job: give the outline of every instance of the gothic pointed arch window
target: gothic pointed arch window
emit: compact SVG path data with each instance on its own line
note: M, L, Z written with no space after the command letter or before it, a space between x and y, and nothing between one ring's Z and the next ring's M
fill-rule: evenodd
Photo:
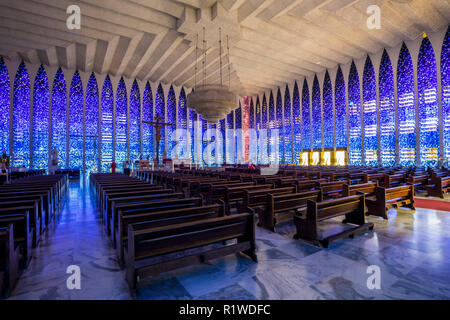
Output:
M83 87L81 77L78 71L75 71L71 82L69 98L69 168L83 170L83 105L84 104Z
M177 134L177 154L176 158L183 159L189 158L189 153L187 142L188 144L187 123L187 113L186 96L184 88L182 88L179 96L178 103L178 107L177 112L178 110Z
M155 117L159 117L162 119L161 121L165 122L166 116L165 100L164 95L164 91L161 84L159 84L156 94L155 99L155 111L154 113ZM161 137L159 145L159 150L155 151L158 152L160 163L162 163L163 155L163 153L165 149L165 143L166 131L165 127L161 127Z
M311 147L311 109L309 91L309 87L306 78L303 83L302 94L302 111L301 115L302 119L302 151L310 151Z
M38 70L34 83L33 98L33 130L32 134L33 138L32 153L32 168L36 170L44 170L48 169L49 159L49 105L50 101L49 90L49 84L46 70L42 64Z
M284 163L289 164L293 164L293 158L292 151L293 153L292 128L292 108L290 91L288 86L286 85L284 97L284 133L283 137L284 141Z
M153 104L153 97L151 85L147 81L143 95L142 104L142 121L150 122L154 120L153 113L154 115ZM153 128L149 124L143 123L142 126L142 148L143 158L152 161L153 157Z
M130 98L129 102L130 106L129 117L129 137L130 161L133 163L140 158L142 152L141 151L141 101L139 85L135 79L130 91Z
M438 105L436 60L434 51L431 43L428 37L424 37L419 51L417 76L418 78L418 100L419 128L420 154L420 163L424 166L437 166L439 158L439 109Z
M330 149L334 148L334 122L333 124L334 119L333 100L332 83L328 71L325 74L323 88L323 135L324 149Z
M394 77L392 63L386 50L384 50L381 60L379 74L379 107L380 135L380 150L381 166L393 166L396 162L396 153L395 132L396 128L395 117Z
M354 62L352 62L349 74L348 96L349 129L349 165L362 165L362 157L361 124L361 111L360 94L359 75L356 66Z
M64 74L61 68L59 68L56 73L53 82L51 104L52 102L51 114L52 138L51 149L58 151L58 166L61 168L67 168L67 94L67 89Z
M311 114L312 122L312 149L322 149L322 113L321 96L320 87L317 75L314 78L312 90L312 116Z
M2 57L0 57L0 153L4 151L9 155L10 126L10 80L8 70L6 65Z
M166 127L168 128L166 133L167 137L167 158L176 158L176 138L173 134L176 129L176 97L175 92L173 86L171 86L168 93L167 102L167 123L173 124Z
M117 88L115 108L115 161L118 169L121 170L123 167L123 162L127 160L127 141L128 136L127 123L127 111L128 107L127 96L127 90L124 79L122 77L118 84Z
M255 121L256 141L256 156L257 162L258 164L262 163L261 152L260 140L261 118L261 106L259 96L257 96L256 100Z
M84 129L85 151L85 169L87 173L96 173L99 169L99 142L100 131L99 104L99 92L98 85L95 74L92 73L88 81L86 92L85 131Z
M30 93L31 95L29 74L24 62L22 61L19 66L15 77L13 91L13 117L12 121L13 133L13 153L11 159L11 167L24 167L29 168L30 164Z
M441 76L442 98L442 106L443 128L443 146L444 158L450 161L450 26L449 26L445 35L442 47L441 54Z
M376 81L374 68L371 60L369 56L367 56L365 63L363 74L363 111L364 133L364 164L370 166L374 166L378 165L378 131L377 114Z
M337 72L335 82L335 89L334 93L335 105L335 143L337 149L347 148L347 117L346 96L346 92L345 81L343 73L341 68L339 65Z
M113 158L114 135L113 134L114 96L113 87L109 76L106 76L103 85L102 89L101 104L101 172L110 172L110 166L112 162Z
M273 93L271 90L269 97L268 112L268 130L269 128L268 133L269 142L268 140L269 146L268 144L269 163L275 163L276 154L277 152L275 142L275 136L273 130L274 130L276 125L275 120L275 103Z
M302 148L301 144L302 138L302 122L301 118L300 99L299 89L297 83L295 81L293 92L292 108L293 128L293 162L298 165L300 164L300 156Z
M276 117L275 130L276 128L275 137L275 143L276 147L277 155L276 163L279 164L284 163L283 150L283 103L280 88L278 88L276 98Z
M416 164L416 119L415 100L414 77L414 72L412 60L408 49L403 42L399 55L397 69L397 86L398 106L397 110L398 114L399 156L399 164L403 166L412 166Z

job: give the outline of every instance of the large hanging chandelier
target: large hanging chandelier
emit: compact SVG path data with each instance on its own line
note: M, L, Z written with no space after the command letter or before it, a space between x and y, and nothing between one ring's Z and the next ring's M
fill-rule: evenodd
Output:
M230 65L229 52L228 35L227 38L228 74L228 86L223 84L222 69L222 51L221 28L219 28L219 40L220 80L220 84L206 84L206 51L205 28L203 28L203 83L197 86L196 74L197 76L198 44L198 34L196 44L195 77L194 89L187 97L187 106L191 109L195 110L197 114L201 115L203 119L211 123L217 123L232 111L238 107L238 101L237 96L230 88Z

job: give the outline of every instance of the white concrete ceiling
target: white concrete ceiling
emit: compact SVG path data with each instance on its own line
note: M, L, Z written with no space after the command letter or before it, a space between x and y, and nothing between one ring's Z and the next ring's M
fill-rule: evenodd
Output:
M198 66L197 83L203 82L202 41L203 26L206 31L206 82L220 82L218 43L218 27L222 29L223 43L222 58L222 74L224 83L228 84L228 60L231 68L231 86L240 95L253 95L325 70L389 47L397 46L404 40L412 40L427 32L437 31L447 26L450 20L450 0L170 0L0 0L0 55L12 60L22 59L27 62L96 72L167 83L190 88L194 86L196 34L199 34ZM81 30L69 30L66 25L68 5L77 4L81 10ZM367 7L376 4L381 10L381 29L371 29L367 28ZM229 60L224 40L227 33L230 37L230 55Z

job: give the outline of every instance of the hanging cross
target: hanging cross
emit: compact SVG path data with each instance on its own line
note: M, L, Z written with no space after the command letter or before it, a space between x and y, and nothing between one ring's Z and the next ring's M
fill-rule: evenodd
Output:
M172 125L174 125L170 123L166 123L162 122L162 118L158 115L153 119L156 121L144 121L142 122L150 125L155 129L156 133L155 137L156 141L156 160L155 162L157 166L159 163L159 147L161 136L161 129L164 127Z

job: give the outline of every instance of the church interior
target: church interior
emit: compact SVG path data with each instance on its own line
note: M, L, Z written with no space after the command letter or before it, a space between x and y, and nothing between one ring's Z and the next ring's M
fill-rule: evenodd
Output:
M0 299L11 300L449 300L450 292L450 1L444 0L0 0Z

